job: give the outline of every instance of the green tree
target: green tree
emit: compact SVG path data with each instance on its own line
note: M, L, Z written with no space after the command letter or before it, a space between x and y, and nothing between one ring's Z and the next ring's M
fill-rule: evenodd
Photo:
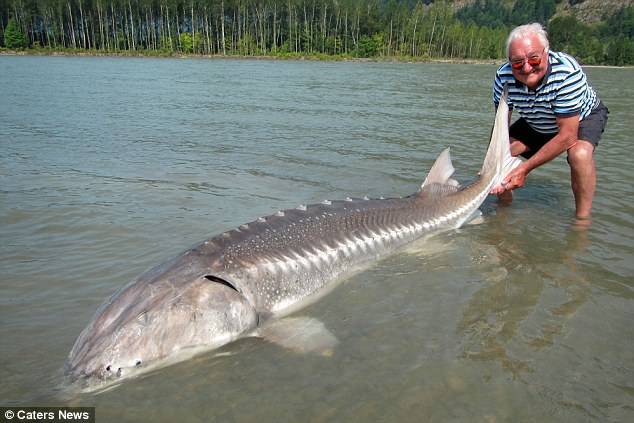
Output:
M27 39L25 35L18 26L14 19L9 19L7 26L4 33L4 39L5 47L12 49L16 49L25 48L29 45Z
M634 43L629 39L622 36L617 38L613 38L608 45L607 60L609 64L620 66L631 64L634 64Z
M359 45L356 54L359 57L373 57L378 55L383 44L383 38L384 38L382 33L376 33L371 37L364 35L360 38Z
M191 53L193 50L193 41L191 33L185 32L181 33L179 38L180 42L181 50L185 53Z
M468 1L434 0L0 0L0 42L12 48L47 46L53 49L75 49L108 51L175 52L242 55L290 53L303 54L319 53L364 56L413 56L419 58L454 58L499 59L504 57L504 41L512 25L536 21L547 23L553 49L565 51L579 58L582 63L615 63L632 64L631 51L634 44L634 7L628 6L609 16L603 17L601 24L585 24L572 17L551 19L557 3L562 1L579 2L583 0L474 0Z
M517 0L514 5L511 12L511 23L514 25L519 25L531 22L539 22L545 25L556 10L555 0Z
M502 27L509 24L510 20L510 10L503 4L502 0L478 0L470 5L464 7L458 11L456 15L459 20L468 24L472 24L494 28Z
M580 22L573 16L565 16L552 19L548 26L549 38L551 45L551 49L557 51L563 51L576 57L582 64L594 64L601 63L605 60L604 55L604 47L607 43L599 38L596 28L591 27Z
M623 36L632 39L634 38L634 6L630 6L626 7L623 7L611 16L607 18L606 22L601 26L601 33L605 36Z

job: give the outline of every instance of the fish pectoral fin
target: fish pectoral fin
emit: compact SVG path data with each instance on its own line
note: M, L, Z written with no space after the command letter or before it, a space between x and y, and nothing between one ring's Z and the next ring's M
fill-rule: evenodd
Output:
M409 255L424 258L436 255L443 255L455 249L454 243L441 234L429 234L429 235L421 237L404 248L402 252Z
M331 356L338 341L336 337L325 327L323 323L316 319L308 317L288 317L276 320L271 320L258 329L257 336L261 337L270 342L274 343L292 351L300 353L312 353L327 356Z

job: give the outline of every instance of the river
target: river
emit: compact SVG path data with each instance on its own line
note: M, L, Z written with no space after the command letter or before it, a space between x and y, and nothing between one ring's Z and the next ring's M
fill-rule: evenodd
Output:
M137 275L212 235L281 209L333 199L407 195L417 190L436 156L449 145L459 181L471 180L481 166L493 118L490 87L496 66L486 65L75 57L0 57L0 405L79 405L96 407L97 421L350 422L386 421L419 422L622 422L634 420L634 219L631 142L634 131L634 69L586 68L589 80L611 112L607 128L596 154L598 181L592 226L580 230L574 223L574 203L565 156L533 171L511 205L503 208L491 197L483 204L484 222L434 237L420 251L400 253L347 280L326 297L297 314L320 320L340 341L331 355L300 354L256 338L244 339L223 348L153 372L98 395L85 394L71 400L59 397L62 366L75 340L102 301Z

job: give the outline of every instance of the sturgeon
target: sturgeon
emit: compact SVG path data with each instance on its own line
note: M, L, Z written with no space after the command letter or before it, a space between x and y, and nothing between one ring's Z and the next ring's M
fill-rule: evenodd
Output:
M454 171L448 148L440 154L419 190L408 197L382 199L350 199L331 201L280 211L215 236L186 251L175 258L148 271L113 294L97 311L91 321L78 337L65 364L65 372L72 385L86 391L98 389L154 368L185 359L195 354L217 348L241 337L254 334L273 319L279 319L316 300L343 279L429 233L458 228L473 216L489 193L519 161L510 155L508 129L508 108L505 92L499 104L489 145L481 171L474 182L462 187L451 178Z

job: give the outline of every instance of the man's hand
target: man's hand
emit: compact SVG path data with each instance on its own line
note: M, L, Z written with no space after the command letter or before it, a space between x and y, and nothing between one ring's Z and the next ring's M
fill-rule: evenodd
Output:
M501 184L496 186L491 190L491 194L499 195L506 191L510 191L517 188L521 188L525 185L525 181L528 171L523 163L513 170L503 179Z
M557 121L559 128L559 133L556 135L542 147L529 159L513 170L503 179L502 183L491 190L491 194L500 194L506 191L510 191L524 186L526 177L530 171L553 159L574 145L577 141L576 135L578 131L579 119L578 115L567 117L558 117ZM513 152L519 154L518 150ZM512 146L518 144L514 142Z

